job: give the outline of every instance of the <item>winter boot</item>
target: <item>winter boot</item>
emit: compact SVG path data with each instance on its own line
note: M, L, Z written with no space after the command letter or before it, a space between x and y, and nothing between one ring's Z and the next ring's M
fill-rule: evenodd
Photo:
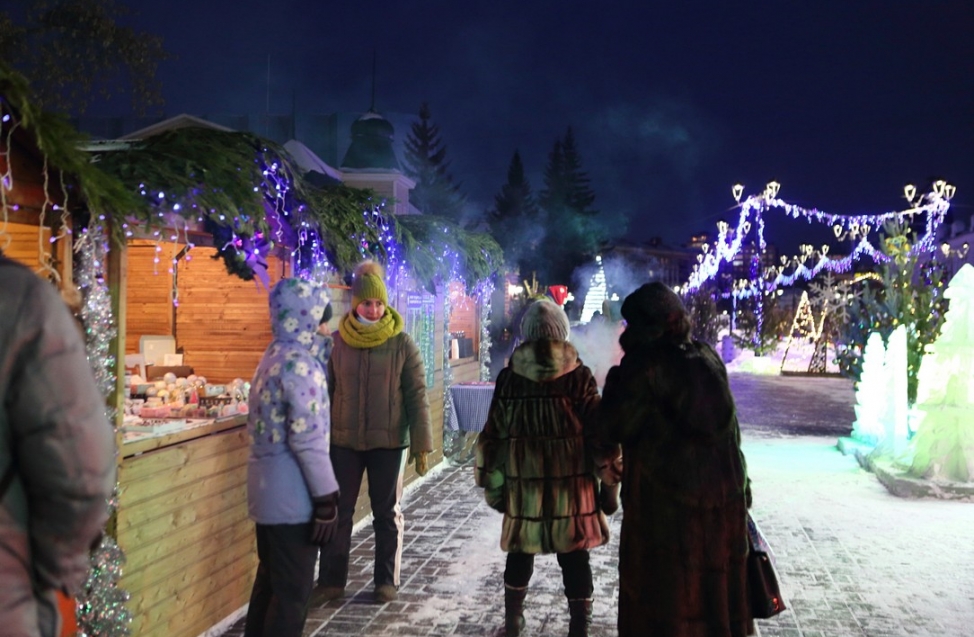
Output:
M621 485L619 484L611 485L604 482L600 483L599 500L601 510L607 515L613 515L619 508L619 496Z
M570 620L568 637L588 637L592 619L592 599L569 599Z
M524 630L526 623L523 613L524 602L526 595L527 587L513 587L505 584L505 633L506 637L519 637Z

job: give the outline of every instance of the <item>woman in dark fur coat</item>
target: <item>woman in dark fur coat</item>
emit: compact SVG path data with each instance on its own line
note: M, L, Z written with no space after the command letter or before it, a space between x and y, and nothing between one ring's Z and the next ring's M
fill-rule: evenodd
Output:
M505 636L517 637L524 628L523 606L536 554L557 554L570 612L569 637L586 637L591 619L593 580L588 550L607 543L610 530L603 509L610 510L612 505L599 504L597 466L605 467L605 476L611 480L610 462L619 455L618 445L601 446L595 426L599 396L595 379L568 341L569 323L564 311L552 301L538 300L529 307L520 325L524 342L514 350L509 365L499 373L486 425L477 440L476 483L485 489L487 504L504 514L500 546L507 554L505 574Z
M754 633L747 600L745 563L748 550L746 518L750 494L735 408L725 367L714 349L705 343L691 340L688 314L678 296L666 286L657 282L644 285L626 298L620 311L628 324L619 341L625 355L620 364L608 372L600 411L609 438L622 444L624 461L622 488L623 519L620 542L619 637L741 637Z

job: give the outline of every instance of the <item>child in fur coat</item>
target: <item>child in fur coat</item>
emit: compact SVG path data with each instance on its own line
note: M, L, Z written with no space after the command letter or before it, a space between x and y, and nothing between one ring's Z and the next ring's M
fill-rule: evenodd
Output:
M556 554L563 576L570 614L570 637L586 637L591 622L593 583L588 550L606 543L610 537L607 520L599 502L597 466L609 464L619 452L617 446L602 447L594 418L600 400L593 373L579 359L576 349L568 342L570 324L562 308L548 300L539 300L530 306L523 317L521 327L523 342L514 350L509 364L498 376L487 422L478 438L476 452L476 480L491 507L504 514L500 546L507 554L505 574L505 629L508 637L520 636L525 624L523 606L536 554Z

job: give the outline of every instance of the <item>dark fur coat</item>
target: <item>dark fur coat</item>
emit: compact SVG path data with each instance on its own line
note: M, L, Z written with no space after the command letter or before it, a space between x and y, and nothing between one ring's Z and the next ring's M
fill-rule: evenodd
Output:
M476 479L478 486L484 487L487 503L504 514L500 547L505 551L527 553L563 553L595 547L607 543L609 536L608 523L597 502L596 458L600 455L595 430L599 394L592 372L579 361L576 349L565 341L536 340L523 344L514 351L510 364L498 376L487 422L476 443Z
M620 577L619 637L737 637L749 634L751 624L746 595L745 562L748 549L746 527L748 482L735 409L724 365L710 345L697 342L678 342L662 338L640 343L629 342L620 365L610 369L603 394L601 411L609 436L622 444L624 463L622 486L623 517L619 563Z

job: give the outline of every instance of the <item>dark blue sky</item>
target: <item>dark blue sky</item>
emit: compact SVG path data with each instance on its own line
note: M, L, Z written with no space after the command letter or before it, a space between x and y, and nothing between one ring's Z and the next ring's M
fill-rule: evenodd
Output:
M781 183L784 200L841 214L880 212L903 208L902 186L941 176L957 186L954 208L960 218L970 217L974 196L974 4L967 0L666 1L462 0L324 2L320 0L180 0L133 2L140 14L129 21L164 37L166 48L178 57L159 68L169 113L261 113L270 103L270 112L290 113L293 92L301 113L363 112L370 103L373 49L378 57L376 108L382 112L412 114L427 100L447 146L453 173L478 211L491 205L515 148L519 148L536 192L542 188L541 173L552 144L571 124L600 209L627 214L633 239L659 235L672 244L683 243L692 231L712 228L719 217L731 218L731 187L739 181L753 194L774 178ZM781 224L780 242L796 239L809 227L801 221Z

